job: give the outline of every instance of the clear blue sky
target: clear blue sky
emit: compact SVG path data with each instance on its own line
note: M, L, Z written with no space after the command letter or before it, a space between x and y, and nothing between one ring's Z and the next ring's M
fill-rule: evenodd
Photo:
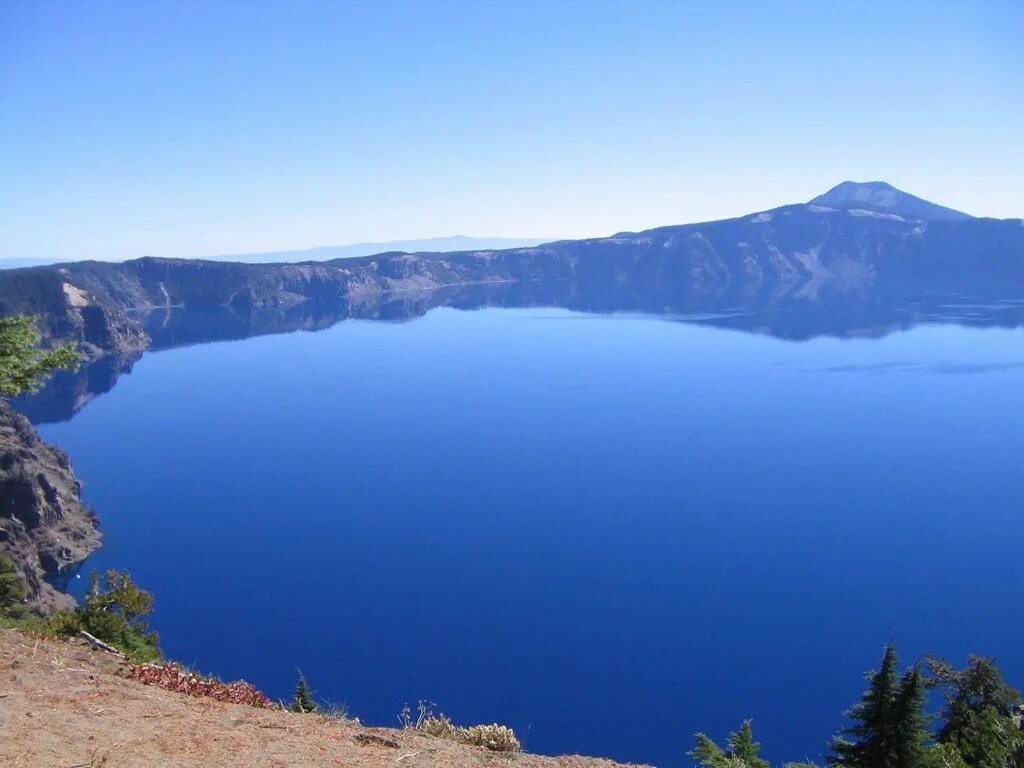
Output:
M143 255L193 256L442 235L574 237L730 216L809 198L844 179L886 180L906 190L974 214L1024 217L1024 2L764 2L303 2L55 2L0 0L0 257L127 258Z

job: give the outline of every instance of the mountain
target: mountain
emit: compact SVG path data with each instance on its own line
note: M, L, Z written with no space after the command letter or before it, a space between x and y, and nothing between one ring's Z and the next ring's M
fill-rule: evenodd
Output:
M298 250L219 256L212 259L218 261L237 261L249 263L291 263L307 261L322 261L363 256L389 252L447 252L477 250L496 250L533 247L546 241L538 238L481 238L458 235L450 237L441 237L412 240L360 243L338 246L327 246Z
M382 242L359 243L336 246L326 246L297 250L213 256L208 260L253 263L292 263L306 261L320 261L355 257L395 251L412 252L448 252L466 250L493 250L530 247L546 242L540 238L494 238L457 236ZM0 259L0 270L59 264L59 259L33 258Z
M152 343L139 318L141 312L176 307L196 308L226 306L239 313L291 307L304 302L368 306L394 296L411 295L449 287L492 286L517 283L566 284L584 296L596 286L623 294L658 294L672 299L667 304L691 304L701 297L728 297L739 305L754 301L766 306L790 296L811 302L824 291L854 291L881 284L896 294L903 285L940 291L986 281L1024 292L1024 221L971 218L879 183L857 184L846 182L811 201L725 220L619 233L610 237L552 242L535 247L434 252L393 252L343 259L266 264L146 258L121 263L81 262L0 272L0 314L27 313L39 315L47 338L77 341L91 355L117 350L126 355Z
M42 266L58 263L57 259L33 258L14 258L10 259L0 259L0 270L7 269L15 269L27 267Z
M808 204L845 210L849 212L859 211L929 221L962 221L974 218L968 214L938 205L901 191L887 183L878 181L861 183L849 181L845 181L825 193L811 200Z

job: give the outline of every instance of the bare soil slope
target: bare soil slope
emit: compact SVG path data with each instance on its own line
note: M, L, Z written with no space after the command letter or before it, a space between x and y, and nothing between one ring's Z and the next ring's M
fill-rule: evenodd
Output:
M509 766L520 768L618 768L618 764L606 760L577 757L550 758L524 754L501 754L408 731L367 727L323 717L252 708L179 694L119 676L120 660L81 643L38 640L13 630L0 630L0 765L15 768L151 768L335 767L360 768L467 768Z

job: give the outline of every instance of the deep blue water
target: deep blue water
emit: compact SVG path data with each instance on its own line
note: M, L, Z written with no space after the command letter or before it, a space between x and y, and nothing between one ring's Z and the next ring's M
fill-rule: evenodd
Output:
M698 729L720 739L750 716L772 760L818 757L891 637L908 660L928 650L962 661L968 652L996 655L1012 681L1022 685L1024 497L1020 466L1024 437L1024 331L927 325L873 339L786 341L763 335L637 316L594 316L554 309L438 311L406 323L346 321L322 332L269 336L147 353L115 387L66 423L44 425L41 433L69 452L105 531L105 548L86 566L126 568L158 597L154 621L169 655L226 678L246 677L275 696L288 696L299 666L322 697L344 702L367 723L392 725L403 704L429 698L457 721L512 724L530 751L587 753L680 767Z

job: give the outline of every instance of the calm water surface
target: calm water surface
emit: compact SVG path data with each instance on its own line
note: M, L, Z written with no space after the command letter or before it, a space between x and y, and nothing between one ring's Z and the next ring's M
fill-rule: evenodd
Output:
M247 677L276 697L288 696L299 666L323 698L346 702L366 723L393 724L402 704L428 698L458 721L512 724L532 752L581 752L680 767L698 728L720 738L750 716L772 760L818 757L889 638L897 638L906 659L929 650L961 660L968 651L997 655L1012 681L1024 684L1023 590L1024 331L924 325L876 339L785 341L763 335L637 316L595 316L554 309L458 311L439 308L410 323L345 321L324 332L269 336L148 353L117 386L66 423L43 426L43 435L68 450L105 531L105 548L86 566L126 568L158 597L154 624L169 655L226 678Z

